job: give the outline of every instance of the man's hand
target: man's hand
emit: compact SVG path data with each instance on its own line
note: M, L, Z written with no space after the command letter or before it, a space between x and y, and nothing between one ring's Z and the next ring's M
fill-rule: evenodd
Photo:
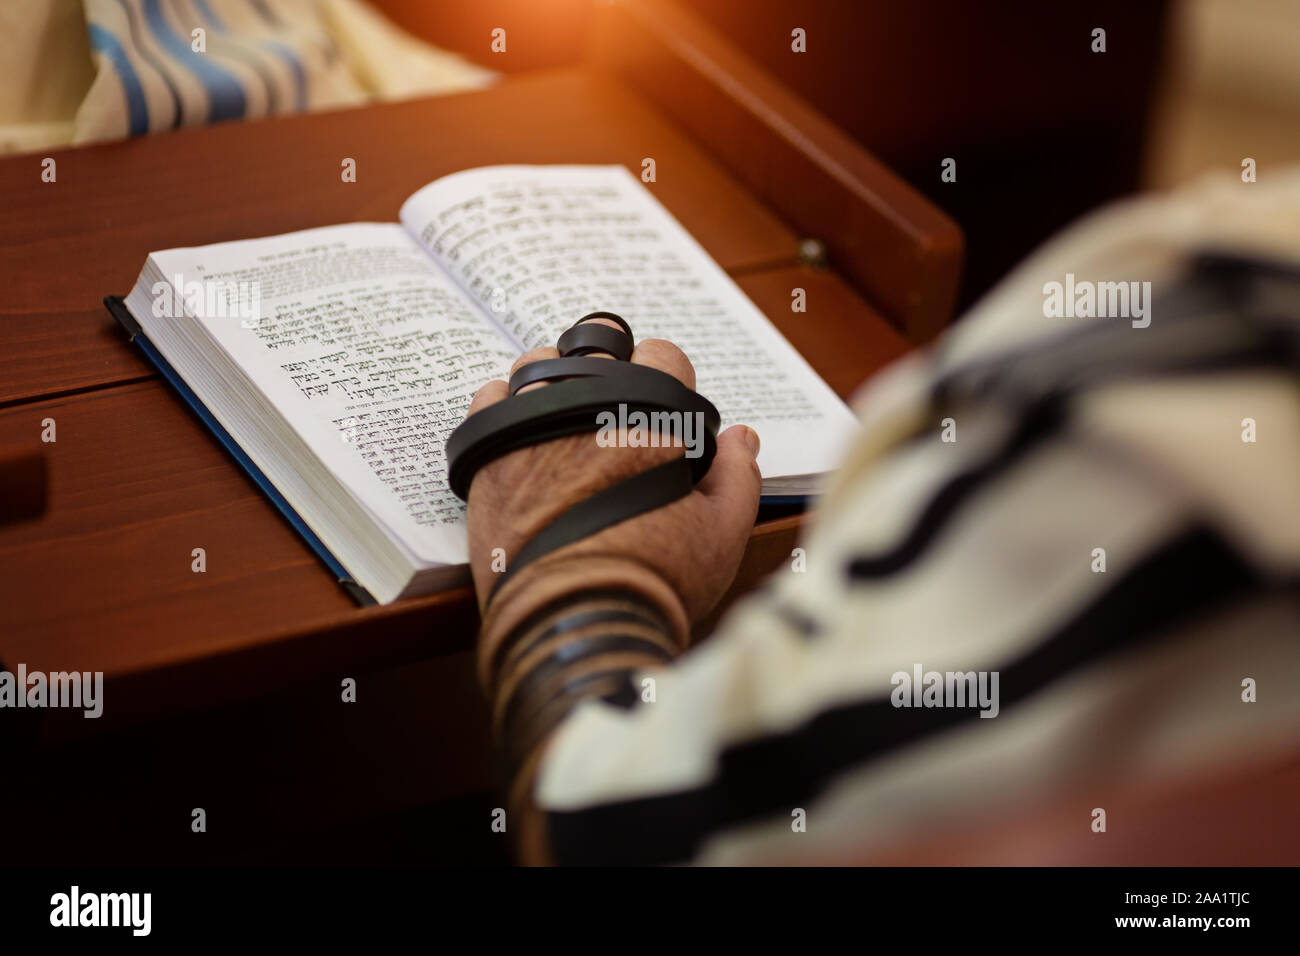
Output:
M477 649L479 672L491 709L494 732L514 770L507 794L523 859L545 861L544 827L531 798L534 775L553 731L579 702L590 697L617 700L634 688L633 675L667 663L687 645L691 623L713 607L733 579L757 511L761 482L756 460L759 436L743 425L718 435L717 454L707 475L688 496L549 553L519 569L486 606ZM499 574L528 541L570 507L616 483L685 453L682 447L610 447L599 444L594 430L520 449L489 464L475 475L469 492L468 513L471 565L481 609ZM664 371L694 389L694 369L679 348L664 340L646 340L637 345L630 361ZM508 396L508 383L498 380L481 387L470 405L470 416ZM530 350L516 362L511 374L530 362L559 358L555 347Z
M745 426L733 426L718 437L717 455L708 474L690 495L664 507L616 525L546 556L520 574L527 581L551 573L546 592L552 596L562 590L553 577L573 570L574 587L598 586L601 562L626 567L628 561L658 576L678 597L687 618L693 622L714 606L734 576L757 511L761 481L756 461L758 435ZM493 550L503 548L507 563L528 540L565 510L604 488L684 453L682 447L600 447L594 430L521 449L488 465L475 476L468 500L470 554L474 580L481 605L494 584ZM696 386L693 366L679 348L665 340L652 339L639 342L630 361L667 372L692 389ZM508 396L507 383L498 379L481 387L468 410L471 415ZM520 357L511 373L528 363L559 357L556 348L537 348ZM566 559L578 556L590 558L576 563ZM541 382L528 388L548 387ZM517 579L507 589L515 591Z

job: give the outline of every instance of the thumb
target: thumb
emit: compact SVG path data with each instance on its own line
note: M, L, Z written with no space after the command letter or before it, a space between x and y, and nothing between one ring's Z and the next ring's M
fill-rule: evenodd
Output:
M716 456L707 474L696 489L714 504L720 525L718 531L722 534L740 533L747 536L757 514L761 489L761 476L756 460L760 442L756 432L744 425L734 425L718 436Z

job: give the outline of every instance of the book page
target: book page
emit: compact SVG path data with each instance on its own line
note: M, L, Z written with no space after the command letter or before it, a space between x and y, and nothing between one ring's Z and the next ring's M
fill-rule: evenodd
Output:
M250 378L258 391L338 479L420 559L434 564L466 561L464 506L447 487L444 443L464 417L472 393L485 381L506 376L518 352L511 341L481 313L459 287L437 268L399 225L358 223L267 238L155 253L151 263L178 289L199 278L204 289L255 290L260 300L251 320L231 313L196 315L204 330Z
M551 344L581 315L601 309L626 317L638 339L656 337L671 340L682 348L697 370L697 390L719 407L724 427L740 421L757 429L763 441L759 462L765 477L819 473L831 469L855 422L849 410L710 257L634 176L621 166L500 166L469 170L447 176L419 190L402 206L401 222L443 267L525 348Z

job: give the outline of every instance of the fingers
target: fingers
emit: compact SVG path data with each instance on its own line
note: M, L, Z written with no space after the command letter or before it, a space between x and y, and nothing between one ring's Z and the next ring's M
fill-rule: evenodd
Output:
M689 388L694 389L696 384L695 370L682 350L670 342L660 339L647 339L637 344L631 358L632 363L655 368L673 376ZM508 385L498 380L487 383L478 390L472 400L467 414L472 414L497 402L508 396ZM522 367L538 361L559 358L559 353L555 347L537 347L527 351L514 362L510 371L511 377ZM587 321L618 329L619 325L611 320L600 318ZM544 387L546 383L538 382L520 389L520 395L534 388ZM596 357L611 358L595 352Z
M537 347L524 352L514 363L510 371L511 377L522 368L535 362L559 358L559 354L557 349L553 347ZM545 386L546 382L537 382L519 389L518 394L523 394L531 390Z
M694 368L682 350L672 343L662 339L648 339L636 344L631 359L631 363L652 367L672 375L689 388L694 389L696 384ZM536 361L560 357L556 348L534 348L520 357L510 371L512 375L521 367ZM622 329L617 323L607 318L588 319L586 324L601 324L614 329ZM608 359L612 356L596 352L591 356Z
M696 385L695 371L690 361L680 348L670 342L660 339L647 339L636 344L631 360L631 363L652 367L675 377L687 387L693 390Z
M630 361L635 364L652 367L672 375L689 388L694 389L696 384L695 372L691 363L682 350L672 343L662 339L648 339L636 344ZM621 329L618 323L608 319L598 318L587 320L588 323L605 325L612 328ZM611 357L598 353L592 353L605 359Z
M471 415L509 396L508 382L500 380L492 380L480 387L473 396L467 414ZM558 358L558 350L552 347L539 347L527 351L514 362L510 371L511 377L521 368L536 361ZM532 388L542 386L546 383L536 383L520 390L520 394Z
M502 400L508 396L508 386L506 382L501 380L493 380L486 383L477 390L472 399L466 416L471 415L493 404Z
M744 425L734 425L718 436L716 456L708 473L698 486L698 490L715 503L719 522L718 530L721 535L736 534L747 535L757 513L762 481L756 458L759 447L758 434Z
M514 362L510 370L511 377L526 365L539 361L559 358L559 351L554 347L536 347L525 352Z

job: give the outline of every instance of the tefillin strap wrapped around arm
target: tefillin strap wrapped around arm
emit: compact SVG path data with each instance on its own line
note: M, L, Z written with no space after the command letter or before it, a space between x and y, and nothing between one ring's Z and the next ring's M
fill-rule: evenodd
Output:
M469 416L450 436L446 445L450 487L457 496L467 500L474 475L491 462L521 448L601 428L600 413L609 412L625 423L620 407L628 414L678 413L676 419L684 424L687 416L698 416L702 423L702 452L697 458L679 457L612 485L566 510L525 544L493 586L492 595L525 566L544 555L617 524L684 498L707 473L715 455L720 416L713 404L666 372L629 362L635 343L628 323L611 312L594 312L579 319L556 343L561 358L534 362L519 369L510 379L507 398ZM526 385L547 381L547 387L518 394ZM599 318L616 322L622 329L589 322ZM593 357L600 352L614 359Z

